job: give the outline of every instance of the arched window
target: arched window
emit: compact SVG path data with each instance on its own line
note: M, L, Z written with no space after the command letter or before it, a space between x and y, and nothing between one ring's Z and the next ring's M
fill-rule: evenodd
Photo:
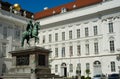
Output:
M94 63L94 67L102 66L101 65L101 63L99 61L95 61Z
M96 60L95 62L94 60L93 67L93 71L94 75L101 74L102 74L101 63L100 61Z
M66 63L62 63L61 66L62 67L66 67Z

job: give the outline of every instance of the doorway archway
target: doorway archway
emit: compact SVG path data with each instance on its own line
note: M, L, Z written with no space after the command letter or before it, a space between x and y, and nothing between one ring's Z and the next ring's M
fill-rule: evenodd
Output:
M94 75L101 74L102 74L101 63L100 61L95 61L93 64L94 68L93 66L94 70L92 71L94 71Z
M62 63L61 66L61 76L67 77L67 68L66 63Z

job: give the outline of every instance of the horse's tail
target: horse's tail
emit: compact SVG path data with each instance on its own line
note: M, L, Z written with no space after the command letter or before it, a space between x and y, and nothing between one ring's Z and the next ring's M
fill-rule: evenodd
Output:
M29 32L25 31L24 33L23 31L21 43L21 47L25 46L24 45L25 38L27 40L27 44L30 38L29 37Z
M25 35L26 35L24 31L22 34L21 45L22 48L24 45Z
M21 47L25 46L24 45L24 37L22 37L21 42Z

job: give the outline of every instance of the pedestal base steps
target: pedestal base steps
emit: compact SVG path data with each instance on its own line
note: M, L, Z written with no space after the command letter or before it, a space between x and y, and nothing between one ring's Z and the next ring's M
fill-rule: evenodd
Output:
M52 74L50 69L48 65L49 65L48 61L49 63L48 56L49 58L49 53L51 52L53 52L49 50L41 47L35 46L31 46L33 47L25 48L24 48L17 50L9 52L10 53L12 54L12 64L13 62L12 66L13 65L11 69L1 77L4 79L64 79L58 75Z

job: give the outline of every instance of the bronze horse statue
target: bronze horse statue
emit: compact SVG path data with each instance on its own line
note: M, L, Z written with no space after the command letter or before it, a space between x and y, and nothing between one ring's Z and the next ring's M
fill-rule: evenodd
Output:
M25 39L27 43L30 47L30 45L29 41L32 37L33 38L36 40L34 41L35 43L38 42L39 44L39 39L38 34L39 34L38 30L40 30L40 26L39 22L36 22L33 26L32 28L28 28L32 31L27 31L27 30L23 32L22 36L21 45L23 48ZM31 32L31 33L30 34L30 32Z

